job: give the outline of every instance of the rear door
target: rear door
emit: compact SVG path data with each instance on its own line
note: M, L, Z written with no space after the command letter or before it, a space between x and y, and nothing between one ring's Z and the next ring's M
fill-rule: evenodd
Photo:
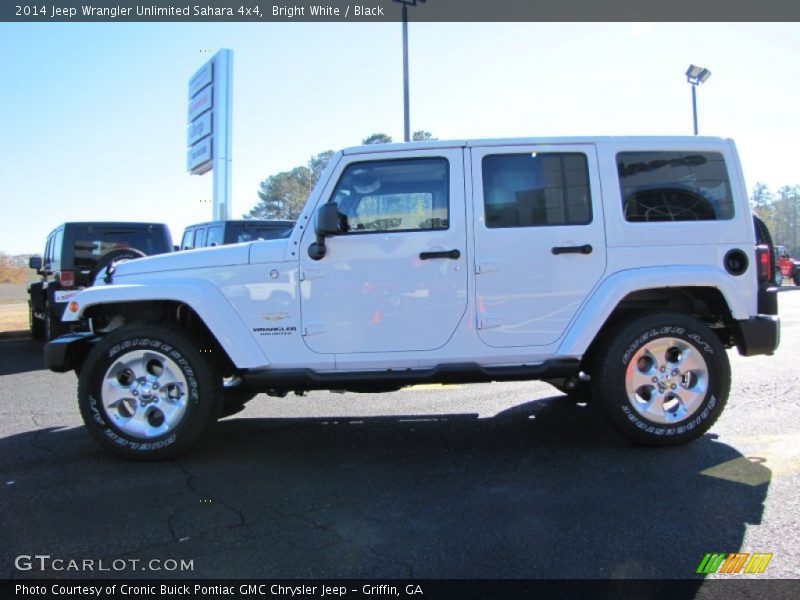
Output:
M595 146L588 144L560 145L525 145L501 147L476 147L471 150L474 185L476 298L479 337L492 347L537 346L552 344L562 335L581 304L604 273L606 262L605 238L598 166Z

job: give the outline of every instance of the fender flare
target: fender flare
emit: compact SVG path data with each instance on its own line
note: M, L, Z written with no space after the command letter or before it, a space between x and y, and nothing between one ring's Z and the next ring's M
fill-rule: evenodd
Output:
M178 280L158 280L142 284L117 284L87 288L72 298L70 304L78 303L78 312L73 312L67 307L62 318L63 322L75 322L81 319L87 310L93 306L132 302L163 301L175 301L185 304L194 310L223 347L234 364L238 368L256 368L269 366L269 361L234 308L218 288L208 281L193 279L182 279Z
M740 299L735 287L727 274L717 269L703 266L688 265L686 266L652 267L619 271L608 277L589 295L570 324L557 352L559 356L582 357L617 306L628 294L641 290L677 287L712 287L721 291L734 319L748 319L751 315Z

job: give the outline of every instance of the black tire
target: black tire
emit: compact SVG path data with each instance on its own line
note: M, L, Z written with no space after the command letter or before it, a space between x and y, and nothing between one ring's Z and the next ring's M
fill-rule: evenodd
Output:
M96 264L91 276L92 283L98 275L104 273L106 269L111 263L137 259L147 256L144 252L134 248L118 248L102 256Z
M141 322L125 326L107 336L89 354L79 375L78 402L85 425L98 442L107 449L127 458L142 460L154 460L172 457L186 450L220 415L222 403L222 380L216 364L198 350L203 345L169 323ZM113 394L102 384L112 368L120 368L118 380L122 385L117 395L125 395L130 389L130 397L113 405ZM133 429L151 426L151 431L140 434ZM155 383L160 383L159 391L149 391ZM126 366L133 375L124 373ZM168 399L174 392L175 400Z
M34 340L42 340L45 336L45 324L43 320L36 317L31 303L29 301L29 324L31 335Z
M593 377L594 397L620 433L640 444L654 446L675 446L694 440L706 432L718 418L726 403L730 387L730 368L726 351L716 335L703 323L692 317L680 313L660 312L641 315L621 327L608 341L598 359L597 368ZM632 394L628 391L640 381L646 382ZM685 405L681 393L690 400ZM701 365L696 370L691 369L692 364ZM660 402L655 394L661 394Z
M793 282L795 286L800 286L800 267L795 267L795 268L794 272L792 276Z
M779 267L775 266L773 281L777 287L781 287L783 283L784 278L783 277L782 272Z
M63 324L60 319L60 316L54 313L50 303L47 300L44 305L44 319L42 323L43 337L47 343L60 336L70 332L69 327Z

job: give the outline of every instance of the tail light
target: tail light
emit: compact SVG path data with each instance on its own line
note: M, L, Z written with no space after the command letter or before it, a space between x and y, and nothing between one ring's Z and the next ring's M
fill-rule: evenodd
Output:
M75 284L75 275L74 271L61 271L59 280L62 287L67 288L73 287Z
M772 281L774 274L774 259L772 249L770 245L761 244L756 247L756 255L758 267L758 276L759 282L766 283Z

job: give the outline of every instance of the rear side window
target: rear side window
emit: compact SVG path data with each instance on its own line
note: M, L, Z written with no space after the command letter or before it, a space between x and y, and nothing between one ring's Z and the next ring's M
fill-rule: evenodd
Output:
M520 154L489 155L483 158L482 167L485 216L486 228L506 228L589 224L592 220L587 157L580 153L526 153Z
M617 154L617 166L625 219L630 222L658 222L727 220L734 217L734 209L728 172L722 154L711 152L625 152Z
M236 225L234 229L236 243L246 242L260 240L266 240L277 239L282 237L286 237L287 229L270 225L253 223L242 223Z
M55 235L51 246L50 263L50 270L54 271L58 271L61 267L64 232L64 229L59 229Z
M149 232L145 229L105 229L97 227L78 227L75 232L74 253L74 263L76 268L93 269L101 257L114 250L122 248L130 248L138 250L149 256L155 254L166 252L163 230L155 228Z

